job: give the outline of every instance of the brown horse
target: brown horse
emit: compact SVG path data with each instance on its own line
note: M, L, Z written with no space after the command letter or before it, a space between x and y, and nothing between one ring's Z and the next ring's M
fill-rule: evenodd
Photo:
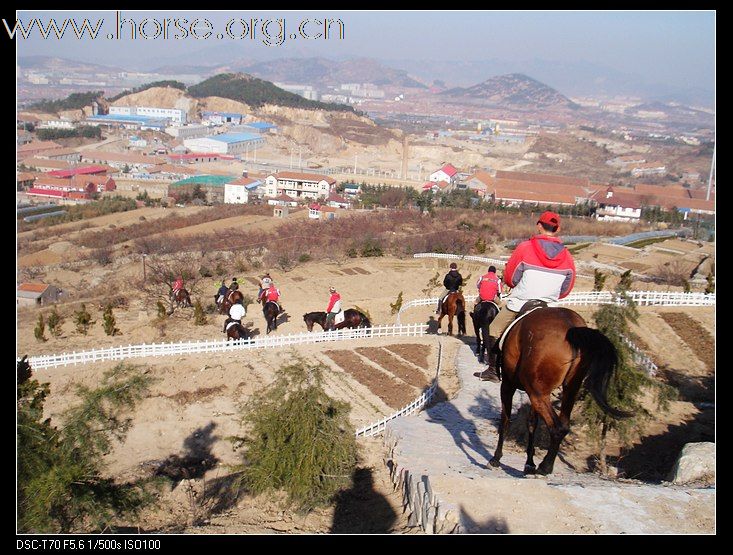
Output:
M244 301L244 295L240 291L236 290L234 291L230 291L224 298L220 304L219 307L220 314L228 315L230 307L238 301Z
M334 326L333 329L352 328L371 328L372 324L366 315L354 309L347 309L344 313L344 321ZM319 324L326 332L326 322L327 312L311 312L304 314L303 317L309 332L312 332L314 324Z
M453 328L453 317L456 316L458 321L458 336L466 334L465 313L466 303L461 291L455 291L449 293L443 301L441 305L441 312L438 321L438 329L440 329L442 320L444 316L448 316L448 334L452 336Z
M606 390L617 363L617 352L610 340L598 330L588 328L583 318L573 311L565 308L549 307L535 310L519 321L510 331L504 342L500 362L502 371L501 396L502 409L498 443L495 453L489 464L497 468L502 455L503 440L509 425L514 392L518 389L527 392L531 405L527 423L528 429L527 458L524 469L525 474L551 474L561 441L568 432L571 412L583 380L587 389L604 412L618 418L630 416L630 414L611 407L607 402ZM551 441L548 451L537 469L534 463L534 435L539 415L549 429ZM561 386L562 390L560 416L555 412L550 399L551 392Z
M192 304L189 293L185 288L175 291L171 290L170 296L171 302L175 302L178 307L191 307Z
M267 323L267 327L266 332L268 334L272 331L277 330L277 318L280 313L280 309L276 302L270 301L266 301L263 306L263 315Z
M227 343L230 339L235 340L245 339L245 340L249 338L249 334L247 330L241 323L238 322L233 325L228 327L226 331L227 337Z

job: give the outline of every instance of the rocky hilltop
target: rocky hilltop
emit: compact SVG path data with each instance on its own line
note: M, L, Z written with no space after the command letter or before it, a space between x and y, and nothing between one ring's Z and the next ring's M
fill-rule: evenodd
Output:
M441 93L445 100L451 102L465 102L516 108L533 109L560 108L575 109L579 107L555 89L525 75L516 73L493 77L481 83L465 88L453 88Z

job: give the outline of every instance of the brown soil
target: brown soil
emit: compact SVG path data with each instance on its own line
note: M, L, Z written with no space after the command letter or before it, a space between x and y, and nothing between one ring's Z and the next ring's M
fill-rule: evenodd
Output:
M684 313L677 312L660 314L662 318L692 350L700 360L704 362L711 373L715 368L715 341L705 329L692 318Z
M412 386L419 389L426 387L428 384L428 380L422 371L402 362L394 355L381 348L364 347L355 349L355 351L375 363L390 371L394 375ZM427 349L427 347L422 348Z
M394 409L399 409L410 403L419 393L413 388L389 376L384 372L373 366L365 364L360 357L351 351L339 350L330 350L323 353L358 381L368 387L370 391L380 398L385 404Z
M397 344L384 347L386 349L393 352L411 363L424 369L428 369L428 352L423 345L411 344Z

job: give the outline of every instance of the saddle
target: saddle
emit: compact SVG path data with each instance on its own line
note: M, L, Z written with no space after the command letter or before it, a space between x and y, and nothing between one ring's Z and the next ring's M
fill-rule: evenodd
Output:
M345 314L343 310L341 311L335 315L334 320L334 324L336 325L341 323L344 322L345 318Z
M547 302L540 300L535 299L528 301L524 304L515 318L506 328L499 339L496 343L499 352L503 349L503 344L509 332L516 324L520 320L530 313L538 309L547 307Z
M239 324L240 326L241 324L241 322L240 321L231 319L230 321L226 323L226 325L225 332L229 330L230 328Z

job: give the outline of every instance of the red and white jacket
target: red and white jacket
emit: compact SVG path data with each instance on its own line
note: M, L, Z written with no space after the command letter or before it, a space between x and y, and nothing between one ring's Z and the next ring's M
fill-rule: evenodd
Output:
M501 286L500 280L494 272L487 272L486 274L480 277L476 284L479 291L479 296L481 301L492 301L496 297L500 290Z
M575 285L576 271L573 259L569 251L557 237L537 235L517 246L505 268L503 279L505 284L512 289L506 299L506 307L517 313L528 300L537 299L552 302L567 296Z
M272 285L267 289L263 290L262 295L266 302L273 301L275 302L279 301L280 293L279 289Z
M337 313L341 311L341 298L339 292L334 292L330 297L328 306L326 310L327 313Z

